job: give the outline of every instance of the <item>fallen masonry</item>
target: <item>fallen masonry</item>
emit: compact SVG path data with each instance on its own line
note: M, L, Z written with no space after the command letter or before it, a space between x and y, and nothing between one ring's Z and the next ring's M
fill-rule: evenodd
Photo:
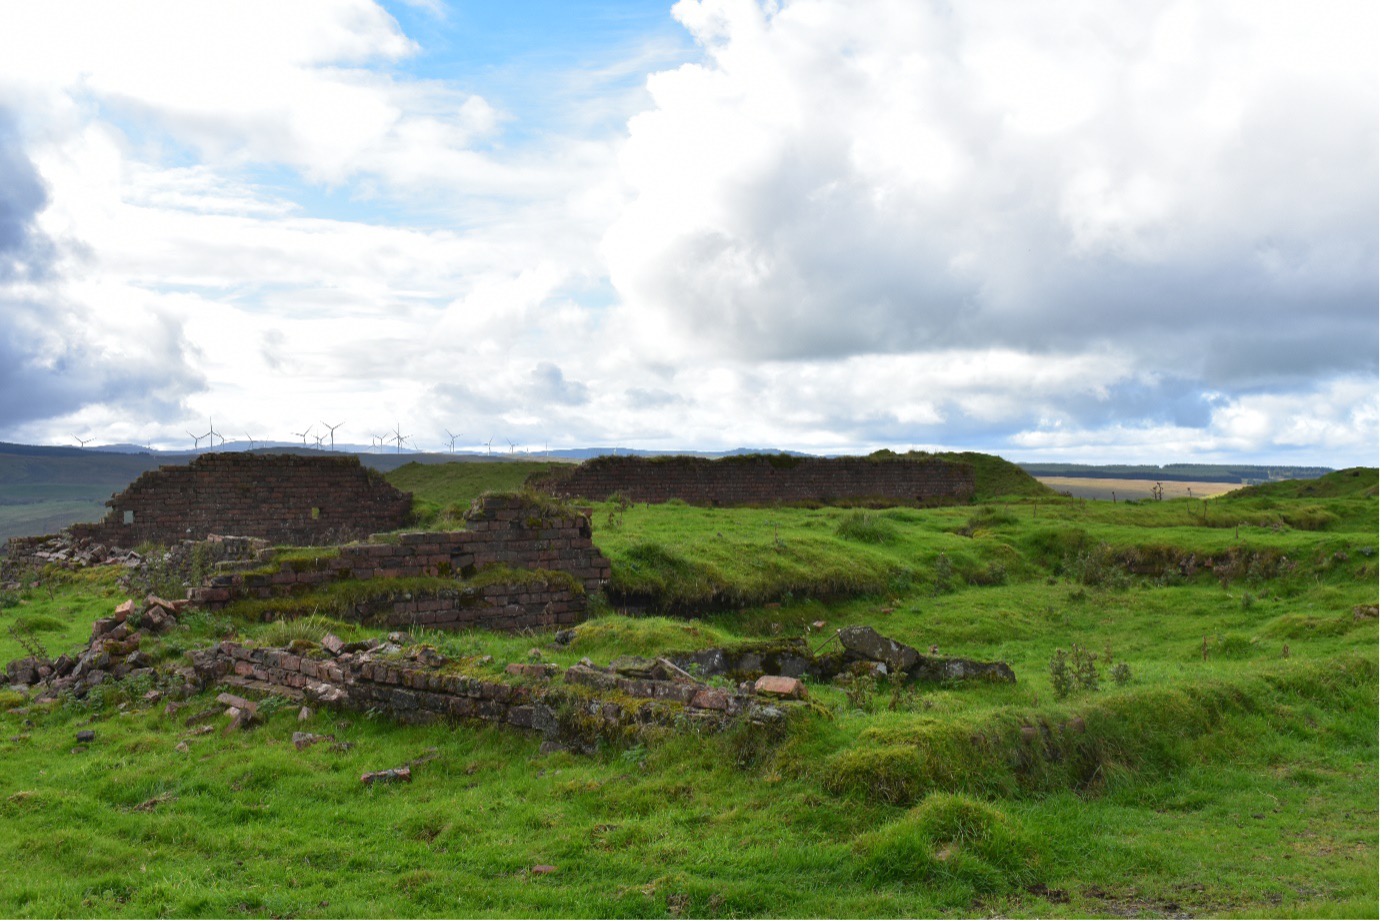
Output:
M155 676L155 671L149 658L140 648L142 638L165 633L176 626L178 617L188 603L184 600L168 600L150 594L140 604L131 599L117 606L110 617L95 620L88 645L74 656L65 653L51 660L33 656L9 662L0 678L7 684L23 686L45 685L49 693L71 692L80 697L101 683L142 675Z
M807 677L819 681L831 681L839 676L861 674L883 676L899 674L914 682L934 684L975 680L1014 683L1016 679L1011 668L1004 662L987 662L958 657L919 653L917 649L881 635L867 625L841 628L835 636L842 649L818 656L799 638L773 642L707 649L692 653L670 654L667 658L681 669L706 677L727 675L740 680L768 674L797 678Z
M620 743L631 740L649 727L693 727L718 730L739 719L760 725L780 724L793 704L786 699L802 697L800 682L784 678L799 687L799 693L785 696L776 688L757 689L749 682L737 687L715 687L694 679L670 663L635 676L615 665L603 670L586 660L563 671L549 664L510 664L531 667L496 676L467 675L467 662L438 661L439 653L426 647L402 648L396 643L371 640L331 654L325 644L309 650L304 643L292 648L257 648L228 641L189 654L193 665L186 675L197 687L232 686L244 692L277 696L351 710L388 713L403 722L418 723L446 720L480 720L540 733L547 748L591 752L603 740Z
M891 652L896 667L914 681L933 682L973 679L1014 682L1008 665L925 655L863 627L844 630L847 651L816 658L804 646L781 645L776 653L716 650L651 658L622 655L603 668L585 659L565 670L545 662L507 663L503 676L471 674L489 657L454 661L402 634L348 644L329 634L317 645L302 643L289 648L258 648L228 641L188 654L194 664L186 677L200 688L221 685L351 710L382 712L409 723L469 718L539 732L548 748L591 752L600 741L626 742L648 727L691 727L719 730L738 719L761 725L782 723L788 710L810 695L801 677L823 679L852 674L889 674L890 664L868 657ZM732 675L740 684L703 682L692 670L707 676Z
M145 675L164 687L145 696L187 696L205 688L229 686L241 691L353 710L388 713L404 723L478 719L540 733L546 748L592 752L601 741L628 742L652 727L723 729L735 721L775 727L810 694L802 678L829 681L843 676L901 675L918 682L947 682L974 679L1015 682L1008 665L925 654L860 625L836 632L842 650L818 656L800 639L653 657L620 656L603 669L586 659L564 670L542 660L542 650L532 649L529 662L511 662L496 676L489 655L454 661L403 633L348 643L329 633L317 645L299 640L288 648L260 647L229 641L187 654L193 665L159 673L139 646L143 638L173 630L189 600L168 600L151 594L138 603L128 599L93 624L89 644L75 656L29 657L8 663L3 679L14 686L45 686L44 698L67 692L80 698L104 682ZM216 700L230 720L223 733L249 727L260 717L254 699L223 690ZM217 713L215 708L186 719L189 727ZM294 744L310 745L320 739L306 735Z
M88 538L79 538L65 531L57 534L29 537L12 537L4 544L0 558L0 580L14 584L11 588L20 588L17 581L25 569L42 569L48 566L56 566L63 569L78 569L88 566L115 565L137 568L143 561L143 556L134 550L104 543Z

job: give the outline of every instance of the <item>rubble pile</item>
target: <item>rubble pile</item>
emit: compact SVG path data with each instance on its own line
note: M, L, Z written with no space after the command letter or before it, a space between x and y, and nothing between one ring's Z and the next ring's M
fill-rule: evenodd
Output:
M785 676L771 682L714 685L700 680L663 658L620 657L603 669L586 659L562 672L555 664L529 661L507 664L502 677L493 675L486 657L457 662L396 632L387 638L345 643L330 633L317 645L300 642L288 648L254 648L228 641L189 654L200 687L231 686L244 691L352 710L383 712L409 723L464 719L481 720L538 732L547 748L592 752L601 740L625 740L650 727L695 726L716 731L740 719L759 726L781 723L794 700L806 696L801 682Z
M54 535L10 538L4 547L4 557L0 564L0 571L6 580L17 580L20 571L27 568L41 568L54 565L67 569L78 569L89 566L110 565L137 567L143 562L143 556L134 550L110 545L90 539L74 537L70 532L65 531Z
M105 682L154 672L150 659L140 648L141 641L147 636L162 634L174 628L186 601L171 601L151 594L141 604L129 599L116 607L111 616L94 622L89 644L74 656L65 653L53 659L31 656L9 662L0 678L8 685L27 686L44 685L50 693L69 691L81 698L92 688Z
M692 653L670 654L669 659L680 668L704 676L731 676L737 678L756 678L761 675L774 674L795 678L808 677L816 681L829 682L842 675L872 674L882 677L902 674L908 681L931 684L973 680L1013 683L1017 681L1011 668L1004 662L987 662L939 654L935 649L928 654L879 634L870 626L858 625L839 629L833 637L840 645L840 650L820 655L814 654L805 641L797 638L730 648L713 648Z

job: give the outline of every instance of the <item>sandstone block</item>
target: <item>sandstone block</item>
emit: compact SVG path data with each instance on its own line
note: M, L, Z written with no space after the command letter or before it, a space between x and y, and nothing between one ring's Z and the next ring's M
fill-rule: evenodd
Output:
M754 683L754 691L759 694L765 694L776 697L795 699L804 699L807 695L806 688L800 680L785 676L763 675Z

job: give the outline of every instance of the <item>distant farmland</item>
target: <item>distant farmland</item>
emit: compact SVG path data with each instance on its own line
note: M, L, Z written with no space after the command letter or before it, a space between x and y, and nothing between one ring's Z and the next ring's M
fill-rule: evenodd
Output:
M1069 493L1074 497L1098 500L1111 500L1113 495L1115 501L1148 499L1153 497L1153 489L1159 481L1140 479L1116 479L1108 477L1061 477L1038 476L1037 480L1059 493ZM1235 483L1173 481L1162 481L1164 501L1190 497L1196 499L1213 498L1238 489L1243 485Z

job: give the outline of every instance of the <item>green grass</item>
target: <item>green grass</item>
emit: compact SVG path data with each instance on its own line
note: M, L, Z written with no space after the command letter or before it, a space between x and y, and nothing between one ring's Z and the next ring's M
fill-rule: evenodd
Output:
M441 527L460 527L460 515L466 511L474 500L484 492L512 492L522 490L527 477L564 466L558 462L497 461L493 462L452 462L441 464L425 464L411 462L386 473L385 478L396 488L414 494L415 513L423 524Z
M15 628L31 634L53 658L85 644L90 636L92 624L96 619L110 616L115 606L129 596L120 592L113 582L119 568L103 567L72 573L54 568L23 574L23 589L0 593L0 668L11 661L29 655L10 629Z
M921 510L767 509L717 509L672 503L623 509L609 502L594 507L595 543L613 560L612 592L617 602L661 612L707 611L808 598L824 601L862 595L944 594L966 588L1080 573L1085 583L1133 575L1164 583L1181 580L1179 565L1190 559L1214 561L1217 569L1195 579L1255 584L1273 576L1289 594L1323 579L1373 580L1377 570L1377 497L1328 499L1330 522L1307 530L1284 524L1316 510L1318 502L1264 507L1265 500L1252 496L1192 506L1181 502L1106 504L1059 498Z
M632 748L606 748L595 756L541 755L537 738L481 727L405 727L364 715L320 712L300 727L295 706L269 701L266 724L244 733L193 735L184 718L212 706L213 688L170 718L138 688L104 689L93 700L40 707L6 691L0 716L0 903L4 916L609 917L1378 917L1378 621L1356 610L1378 602L1378 506L1367 476L1341 472L1348 484L1297 495L1244 491L1190 511L1184 503L1093 504L1053 497L928 510L702 510L679 504L595 509L595 541L613 560L616 582L669 608L695 601L696 617L631 616L603 607L561 648L549 636L419 633L415 638L494 676L535 647L556 664L802 638L830 651L832 630L860 622L921 649L1012 664L1016 684L897 687L886 681L808 685L812 703L777 739L741 729L713 736L654 732ZM23 619L56 653L85 639L92 618L118 602L113 568L22 593L0 608L0 626ZM145 649L162 663L228 634L263 644L370 633L321 609L312 623L260 623L261 613L198 615ZM1053 653L1076 643L1097 654L1100 687L1059 698L1048 676ZM423 757L411 786L364 788L358 775ZM1190 554L1217 558L1219 570L1184 578L1170 565ZM354 744L295 750L289 739L300 728ZM1290 525L1317 507L1332 517L1310 529ZM77 730L95 729L95 743L74 752ZM1113 682L1116 663L1129 664L1130 682Z

